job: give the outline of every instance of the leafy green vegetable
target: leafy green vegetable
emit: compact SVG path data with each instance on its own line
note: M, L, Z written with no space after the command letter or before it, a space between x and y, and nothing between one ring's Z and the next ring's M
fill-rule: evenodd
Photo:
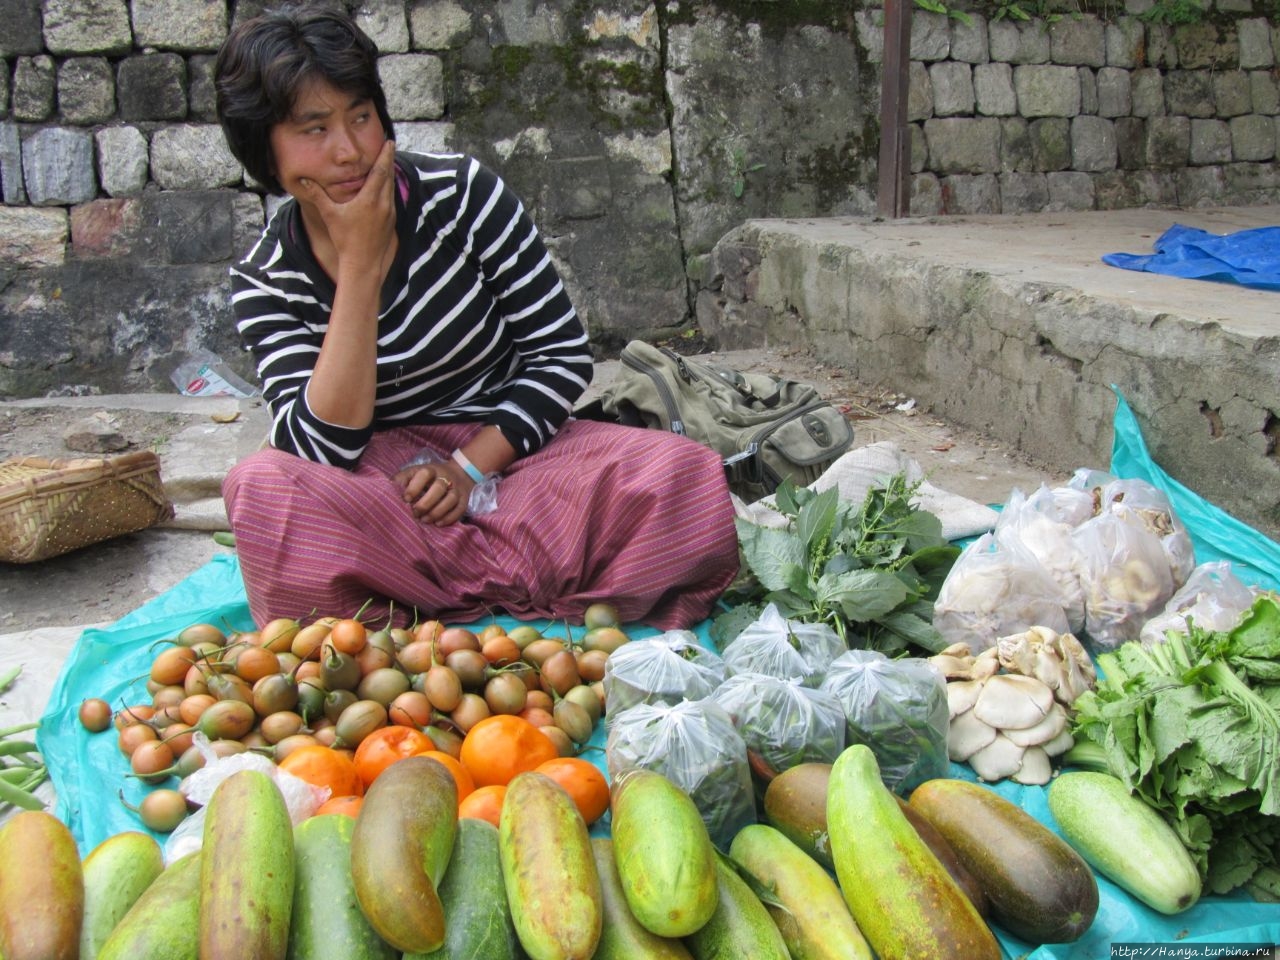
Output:
M943 538L939 518L911 503L919 486L899 474L870 489L861 505L842 500L836 487L819 493L785 482L775 493L776 508L790 521L785 528L768 528L739 519L737 525L745 575L725 596L732 611L717 618L710 633L722 649L772 601L787 620L828 623L848 646L874 649L893 656L911 646L933 653L945 646L932 624L932 602L961 550Z
M1207 888L1220 894L1250 882L1260 869L1280 866L1280 658L1280 598L1264 593L1230 632L1206 631L1189 622L1187 632L1169 631L1164 642L1145 647L1136 640L1098 657L1099 679L1096 689L1077 699L1073 733L1079 743L1064 758L1068 763L1105 770L1121 778L1141 798L1164 815L1196 858Z

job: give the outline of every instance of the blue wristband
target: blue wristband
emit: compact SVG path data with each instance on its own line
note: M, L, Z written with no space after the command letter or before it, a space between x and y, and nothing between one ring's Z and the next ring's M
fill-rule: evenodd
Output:
M465 456L460 449L455 449L452 454L451 457L477 485L483 483L487 477Z

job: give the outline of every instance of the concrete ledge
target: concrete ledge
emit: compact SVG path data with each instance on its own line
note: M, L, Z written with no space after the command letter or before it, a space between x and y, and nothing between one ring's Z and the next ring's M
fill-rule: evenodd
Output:
M1274 539L1280 536L1280 294L1203 281L1183 280L1109 267L1099 258L1110 252L1149 253L1160 234L1177 222L1221 234L1280 223L1280 206L1200 210L1140 210L882 221L853 219L751 221L723 238L712 255L715 284L698 301L698 323L719 348L802 346L847 369L861 382L907 391L942 416L1010 443L1047 464L1066 470L1110 462L1115 384L1134 409L1153 457L1175 478Z

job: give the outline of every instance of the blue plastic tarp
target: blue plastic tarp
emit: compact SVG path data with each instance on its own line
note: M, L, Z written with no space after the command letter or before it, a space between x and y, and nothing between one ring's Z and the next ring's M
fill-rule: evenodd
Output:
M83 698L101 697L116 705L146 701L145 682L157 643L172 638L183 628L197 622L215 623L227 631L253 627L236 557L222 554L175 587L107 628L86 630L61 671L36 737L58 796L56 815L68 825L83 854L114 833L144 828L117 798L117 791L135 805L148 788L127 775L129 767L110 734L89 735L79 724L76 711ZM1024 943L996 928L996 933L1008 957L1023 960L1105 960L1113 943L1166 944L1280 943L1280 906L1255 903L1247 894L1207 897L1184 913L1169 918L1147 908L1104 878L1099 878L1100 909L1089 932L1074 944L1038 945ZM1147 455L1138 424L1124 399L1118 396L1112 469L1115 476L1148 480L1169 493L1194 542L1198 559L1228 559L1253 585L1280 590L1280 547L1170 479ZM991 787L1055 830L1044 788L1003 783ZM534 622L550 636L565 636L564 623ZM626 631L637 640L658 631L630 624ZM952 764L951 776L973 779L972 771L965 765ZM604 747L604 724L599 725L590 746ZM710 648L707 621L696 630L701 642ZM605 770L602 748L586 755ZM497 621L509 627L517 622L500 616ZM608 831L607 819L592 832Z
M1280 227L1266 227L1244 230L1225 235L1215 235L1201 229L1174 224L1155 241L1153 254L1112 253L1102 256L1103 262L1116 267L1177 277L1229 283L1262 290L1280 290Z

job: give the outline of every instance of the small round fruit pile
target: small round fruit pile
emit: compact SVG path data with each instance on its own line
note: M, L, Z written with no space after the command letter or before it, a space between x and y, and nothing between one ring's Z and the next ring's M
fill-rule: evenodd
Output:
M114 712L101 700L85 700L79 716L89 731L115 729L120 750L129 758L130 774L152 785L188 776L206 764L209 750L217 757L252 749L273 759L283 769L329 791L335 809L357 797L388 764L405 756L429 753L446 764L459 784L460 803L474 790L501 787L516 773L548 760L576 757L605 711L603 679L607 657L628 639L611 604L599 603L587 609L581 637L549 637L529 623L508 630L496 621L479 630L430 620L410 628L373 629L357 618L321 617L309 623L279 618L253 630L228 634L213 624L193 623L164 645L152 660L146 687L151 700L127 705ZM197 732L210 741L204 751L195 742Z

